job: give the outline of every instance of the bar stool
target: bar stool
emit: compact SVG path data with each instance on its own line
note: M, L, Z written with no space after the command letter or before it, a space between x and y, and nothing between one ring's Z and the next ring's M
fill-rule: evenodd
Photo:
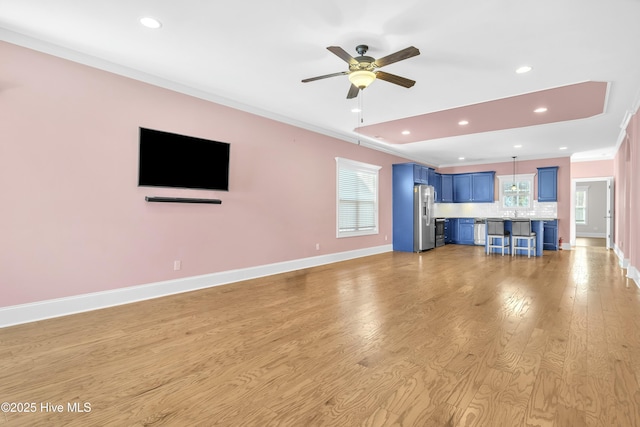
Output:
M526 250L529 259L531 257L531 253L536 254L536 233L531 230L531 219L512 219L511 255L513 256L516 254L516 250ZM522 241L526 241L526 246L522 246Z
M511 243L510 232L504 230L504 220L500 219L486 219L487 228L486 251L487 255L491 253L493 248L500 248L503 257L505 253L505 249L510 250Z

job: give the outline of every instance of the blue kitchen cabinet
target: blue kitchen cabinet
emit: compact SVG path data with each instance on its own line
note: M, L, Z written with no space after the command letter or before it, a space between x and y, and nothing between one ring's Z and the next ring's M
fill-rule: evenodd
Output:
M434 186L435 196L435 202L442 202L442 178L441 174L433 172L433 179L430 184Z
M414 177L413 182L416 184L427 184L428 177L427 176L427 172L423 165L413 164L413 171Z
M413 194L415 177L414 174L416 165L408 162L403 164L392 164L392 228L393 232L392 239L393 249L399 251L413 252L413 229L414 225L413 218Z
M453 192L453 175L449 174L441 174L440 177L441 185L440 198L440 202L447 203L451 203L454 201Z
M558 250L558 220L544 220L543 223L543 250L551 250L555 251Z
M449 218L450 238L450 243L458 243L459 239L459 235L458 220L457 218Z
M445 233L445 243L448 244L453 243L452 234L452 220L450 219L445 219L445 223L444 227Z
M477 203L484 202L490 203L494 201L494 182L495 172L481 172L477 173L453 174L453 202L458 203L473 202Z
M538 168L538 202L557 202L557 180L558 166L546 167Z
M436 173L434 169L432 168L427 168L427 184L433 186L435 189L436 185Z
M471 174L454 174L453 177L453 202L458 203L470 202L472 199L472 179Z
M435 178L435 170L426 166L421 165L417 164L412 164L413 166L414 184L425 184L432 185Z
M492 203L494 200L494 179L495 173L493 172L472 173L472 202L483 202Z
M474 230L475 218L458 218L458 240L454 243L469 245L474 245Z

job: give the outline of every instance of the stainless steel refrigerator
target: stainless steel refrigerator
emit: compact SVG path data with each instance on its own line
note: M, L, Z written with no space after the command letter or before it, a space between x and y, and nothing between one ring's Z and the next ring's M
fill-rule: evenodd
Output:
M435 247L435 228L434 205L434 187L429 185L416 185L414 188L414 252L424 251Z

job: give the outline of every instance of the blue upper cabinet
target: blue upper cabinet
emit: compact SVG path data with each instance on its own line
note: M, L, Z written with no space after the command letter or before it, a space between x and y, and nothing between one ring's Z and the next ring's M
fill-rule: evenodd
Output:
M442 178L441 174L437 173L436 174L434 170L433 175L433 179L429 181L431 182L434 187L435 193L435 202L442 202Z
M472 190L471 183L472 181L471 174L457 174L453 176L453 202L458 203L468 202L472 201Z
M452 203L454 198L453 185L453 175L447 174L440 175L441 185L439 201L445 203Z
M538 202L557 202L557 178L558 166L546 167L538 168Z
M495 172L484 172L480 173L472 173L472 202L485 202L490 203L494 202L494 180Z
M431 181L435 172L434 170L428 167L422 165L414 164L413 163L414 183L419 184L426 184L433 185Z
M477 173L469 173L452 175L453 179L453 202L458 203L472 202L477 203L483 203L481 202L492 203L494 200L494 182L495 172L481 172ZM444 179L443 181L443 193L444 191ZM443 175L443 180L445 175Z

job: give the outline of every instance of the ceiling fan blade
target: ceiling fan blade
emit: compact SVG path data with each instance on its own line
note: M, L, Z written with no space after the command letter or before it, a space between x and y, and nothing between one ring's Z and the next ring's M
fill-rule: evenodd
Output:
M339 72L320 76L304 79L301 81L304 83L318 80L337 76L349 74L349 72L345 71L341 72Z
M413 80L392 74L381 71L375 71L376 78L408 88L412 87L416 82Z
M358 63L350 54L340 47L336 46L328 46L327 49L351 65L354 65Z
M374 63L377 67L381 67L403 60L419 55L420 51L416 48L411 46L404 49L384 57L376 60Z
M360 89L356 86L352 84L351 85L347 95L347 99L350 99L355 98L358 96L359 92Z

